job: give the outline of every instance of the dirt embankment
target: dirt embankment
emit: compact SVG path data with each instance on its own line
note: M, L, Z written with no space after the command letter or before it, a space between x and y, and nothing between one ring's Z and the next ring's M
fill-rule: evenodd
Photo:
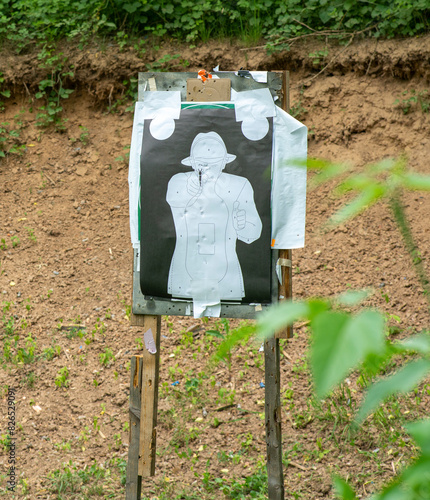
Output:
M358 172L367 163L405 154L412 169L429 174L430 116L415 98L428 96L430 73L430 37L417 39L384 41L364 40L345 47L313 43L292 45L291 51L268 55L264 51L213 42L192 49L168 44L138 57L135 53L99 45L80 51L65 45L62 49L74 74L67 84L75 89L64 105L65 132L36 127L36 84L45 76L34 52L18 56L3 51L0 56L0 71L5 79L3 87L13 90L0 117L18 132L19 152L0 160L0 294L5 316L20 338L0 375L0 385L16 387L18 423L17 470L22 498L56 498L61 480L74 480L77 488L87 488L80 481L88 467L107 463L96 471L102 479L100 494L123 499L123 487L118 478L127 454L129 357L142 349L141 332L130 326L127 316L130 304L132 255L128 225L127 153L131 135L132 114L124 110L130 103L123 82L155 66L165 54L181 54L182 66L173 65L181 59L170 60L171 70L196 69L220 66L221 70L252 69L289 69L291 73L291 100L293 112L309 127L309 155L353 163ZM181 491L189 498L219 499L219 492L203 488L203 478L222 478L227 481L254 473L259 458L265 454L263 421L262 359L257 346L240 348L234 353L231 369L207 367L211 344L203 333L209 326L197 319L163 318L160 382L157 476L143 484L145 497L178 498ZM320 226L343 202L332 193L333 183L308 191L306 247L293 252L294 297L332 295L351 288L374 287L375 293L366 303L379 307L404 334L428 327L428 306L388 207L381 203L351 222L324 236ZM347 419L346 400L338 403L345 420L324 420L313 406L306 359L307 325L298 325L295 338L283 347L282 366L284 450L289 452L285 475L287 498L332 499L330 472L342 470L365 494L393 475L393 460L398 471L413 452L394 437L388 444L380 439L380 427L372 427L352 444L342 435ZM430 195L416 192L403 197L426 269L430 255ZM429 395L423 390L418 407L408 408L408 418L428 414ZM17 347L27 350L27 362L14 362ZM2 392L1 428L6 430L5 396ZM73 460L69 476L63 463ZM361 390L352 382L352 395ZM0 456L2 475L6 456ZM122 92L125 100L118 104Z
M73 77L65 76L68 86L84 89L98 100L114 99L125 90L125 83L142 71L162 70L177 71L205 69L210 70L218 65L221 70L230 71L242 68L253 70L290 70L303 76L311 77L325 67L325 75L341 75L353 73L359 76L392 77L407 81L413 78L419 78L426 82L430 81L430 35L414 39L393 40L382 40L366 39L352 42L347 39L343 45L327 40L325 44L319 40L310 39L293 42L288 50L277 51L269 55L263 47L245 47L235 44L212 41L191 48L173 43L165 43L156 47L148 42L144 52L137 52L133 47L122 50L110 43L95 43L82 49L65 43L59 45L56 53L62 55L50 66L38 59L39 50L33 47L29 52L18 56L11 51L3 50L0 54L0 71L3 75L5 86L22 93L24 85L27 90L34 91L40 81L61 64L63 73L73 72Z

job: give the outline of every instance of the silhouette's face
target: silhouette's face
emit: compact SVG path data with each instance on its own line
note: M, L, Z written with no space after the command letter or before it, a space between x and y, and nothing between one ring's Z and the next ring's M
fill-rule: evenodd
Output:
M193 169L197 172L201 172L202 178L205 181L218 178L226 164L226 151L224 146L214 139L204 139L206 140L199 141L192 150L192 154L191 161Z

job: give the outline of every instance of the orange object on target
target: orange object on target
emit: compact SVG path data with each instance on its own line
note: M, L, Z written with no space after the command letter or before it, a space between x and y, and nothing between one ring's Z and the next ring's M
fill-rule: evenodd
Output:
M203 70L199 70L198 73L199 77L202 79L203 83L208 79L212 79L212 75L207 71L202 69Z

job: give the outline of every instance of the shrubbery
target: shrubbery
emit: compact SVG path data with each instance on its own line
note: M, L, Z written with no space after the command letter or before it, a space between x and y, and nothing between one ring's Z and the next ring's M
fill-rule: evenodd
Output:
M190 42L214 38L231 37L253 42L262 38L276 45L287 39L322 31L331 36L355 32L377 37L412 36L428 32L430 25L430 8L428 0L377 0L373 1L351 0L266 0L170 0L160 2L144 0L60 0L0 0L0 39L9 40L19 50L36 41L52 41L66 37L85 40L94 35L142 36L146 35L167 36Z

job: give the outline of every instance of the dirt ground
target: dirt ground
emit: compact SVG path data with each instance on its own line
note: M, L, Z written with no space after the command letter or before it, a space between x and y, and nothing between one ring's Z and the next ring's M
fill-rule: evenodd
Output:
M11 51L0 53L0 71L11 94L0 117L0 122L14 124L19 133L20 154L9 154L0 161L0 287L3 321L1 333L5 342L7 325L20 338L8 362L2 355L0 416L2 440L7 426L6 387L16 388L18 493L10 498L87 498L69 489L63 494L55 478L75 476L97 464L103 486L90 497L123 498L124 463L127 458L128 428L129 359L142 350L142 331L130 325L132 247L129 239L127 163L133 116L126 108L132 103L123 81L155 66L165 54L182 54L167 67L172 71L210 69L219 63L222 69L291 70L291 102L295 115L309 127L309 156L351 163L357 171L373 161L405 155L412 170L429 174L430 116L410 97L428 92L430 76L430 37L403 41L376 42L367 40L340 47L314 42L268 56L263 50L212 42L192 49L165 44L142 55L96 44L82 51L62 48L75 75L68 85L75 90L64 104L65 132L36 127L37 102L34 95L43 70L38 69L35 52L17 56ZM248 476L265 458L263 407L264 367L258 345L242 346L234 353L230 371L224 364L213 367L207 364L216 341L204 335L217 322L163 316L156 476L143 482L143 495L148 498L219 498L219 493L205 486L209 478L220 478L226 482ZM306 247L293 252L294 298L305 298L318 295L334 295L345 290L373 287L375 292L366 303L381 308L404 335L429 327L428 305L389 209L381 202L356 219L326 234L319 228L344 201L332 193L333 181L308 192ZM286 498L332 499L331 474L337 471L352 481L363 497L394 475L412 453L389 453L399 445L395 438L382 448L376 434L360 435L353 447L331 420L316 419L310 407L311 385L306 362L307 326L297 325L294 337L282 346L283 442L290 461L285 468ZM430 195L417 192L403 195L408 215L427 271L430 245ZM5 494L8 455L2 445L0 458L1 494ZM428 412L430 400L427 394L410 416ZM380 447L379 461L368 460L368 452ZM12 361L21 346L28 357ZM196 378L200 389L192 390Z

